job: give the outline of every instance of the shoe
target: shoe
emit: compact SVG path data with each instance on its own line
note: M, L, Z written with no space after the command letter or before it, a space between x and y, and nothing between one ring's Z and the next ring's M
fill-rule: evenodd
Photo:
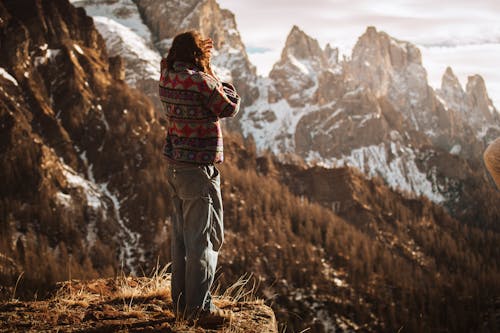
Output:
M222 325L226 323L230 323L233 317L233 312L229 310L224 310L217 307L214 309L209 311L205 311L201 312L196 322L199 326L206 327L218 326Z

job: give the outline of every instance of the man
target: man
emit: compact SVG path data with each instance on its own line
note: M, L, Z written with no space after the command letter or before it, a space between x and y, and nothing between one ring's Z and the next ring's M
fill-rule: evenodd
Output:
M164 149L164 154L168 162L168 179L174 210L174 216L172 226L172 278L171 289L174 308L177 314L201 322L221 323L231 319L231 312L219 309L212 302L210 291L213 282L219 249L223 242L223 214L219 171L214 165L223 161L223 142L219 118L234 116L239 110L240 98L231 84L223 83L215 76L210 67L212 39L202 39L199 33L194 30L177 35L174 39L166 59L163 59L159 87L159 91L164 113L167 119L167 134Z

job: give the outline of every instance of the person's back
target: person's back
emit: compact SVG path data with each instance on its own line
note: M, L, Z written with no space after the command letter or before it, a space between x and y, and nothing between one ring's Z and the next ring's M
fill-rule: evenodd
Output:
M231 319L231 313L217 308L213 303L210 291L214 278L218 255L223 242L223 219L222 198L220 190L220 173L214 164L223 162L223 148L222 133L219 118L233 116L239 111L240 99L233 86L217 79L211 70L209 64L210 58L211 40L202 40L198 32L186 32L175 37L167 58L162 61L159 93L167 123L167 132L164 150L168 163L167 173L169 190L174 208L171 233L172 272L171 293L175 312L179 315L208 322Z
M234 116L239 110L239 98L229 84L220 82L194 65L185 62L175 61L171 70L165 69L162 74L160 81L160 95L162 102L166 104L165 112L168 119L168 134L164 152L166 157L173 162L195 163L199 164L218 163L223 162L223 150L222 133L219 118Z

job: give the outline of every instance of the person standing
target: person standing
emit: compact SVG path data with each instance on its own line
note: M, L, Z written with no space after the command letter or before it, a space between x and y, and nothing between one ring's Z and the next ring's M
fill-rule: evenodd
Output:
M223 139L220 118L235 116L239 110L240 98L233 85L220 81L210 67L212 40L202 38L198 31L188 31L175 37L166 59L162 59L159 92L164 114L167 121L164 154L167 160L168 184L174 208L174 214L172 224L172 270L171 291L174 308L176 315L198 320L220 322L230 320L232 312L217 308L212 300L210 289L213 284L218 255L223 242L223 212L220 185L220 174L215 165L223 161Z

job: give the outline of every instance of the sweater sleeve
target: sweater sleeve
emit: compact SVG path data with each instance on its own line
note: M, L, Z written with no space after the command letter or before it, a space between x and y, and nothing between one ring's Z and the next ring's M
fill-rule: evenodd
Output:
M227 83L223 83L208 75L203 75L203 86L202 88L204 97L204 105L208 108L218 117L233 117L239 112L241 98L237 93L233 85Z

